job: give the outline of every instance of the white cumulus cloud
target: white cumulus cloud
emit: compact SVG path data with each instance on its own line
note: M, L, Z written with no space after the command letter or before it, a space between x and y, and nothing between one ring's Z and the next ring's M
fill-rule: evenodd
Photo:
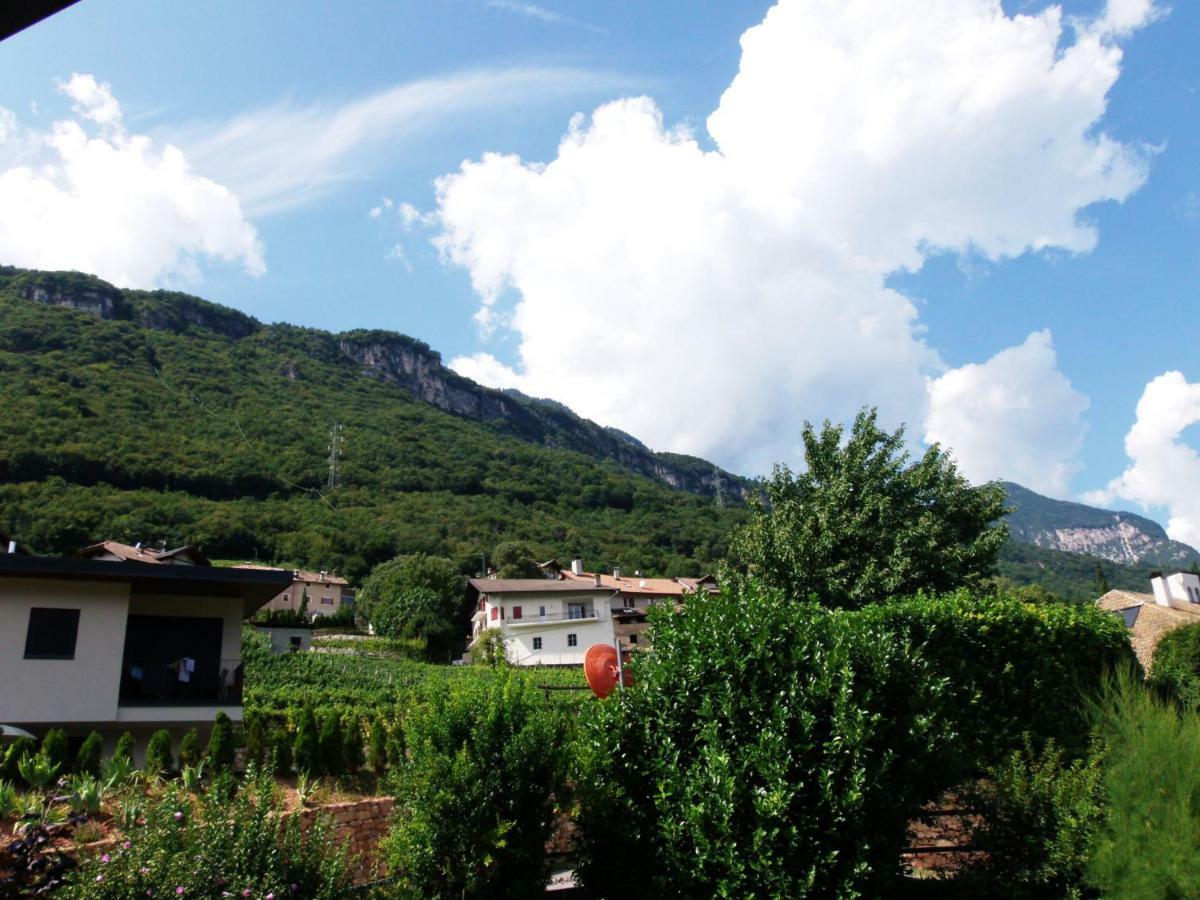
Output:
M438 246L447 262L466 268L481 299L480 326L513 330L519 341L516 366L506 367L484 351L452 362L465 375L563 400L588 417L632 432L658 448L709 455L744 471L763 472L773 460L795 460L801 420L847 419L864 403L879 405L885 421L920 423L928 406L927 379L945 368L927 343L913 303L885 285L889 273L918 268L931 253L952 250L1000 259L1051 247L1086 253L1098 238L1083 212L1092 203L1127 198L1147 176L1147 152L1111 139L1100 127L1109 90L1120 75L1121 50L1114 39L1149 19L1151 6L1120 0L1092 20L1065 24L1059 7L1009 17L996 0L783 0L743 36L740 70L706 124L712 150L685 127L667 125L652 99L621 99L573 120L553 159L543 163L490 152L437 183ZM963 464L974 467L968 452L955 447Z
M1145 508L1160 507L1169 510L1168 534L1175 539L1200 548L1200 454L1183 440L1183 431L1200 422L1200 384L1188 382L1182 373L1170 370L1148 383L1137 405L1135 421L1125 439L1125 450L1132 464L1103 490L1090 493L1084 498L1089 502L1108 505L1118 500L1132 501Z
M1089 400L1074 389L1058 368L1050 331L1045 330L1032 333L1023 344L1001 351L983 364L969 364L949 371L930 382L929 410L924 423L925 441L951 448L965 475L976 483L997 479L1015 481L1034 490L1057 497L1068 496L1068 483L1079 468L1076 459L1086 430L1082 417Z
M149 137L125 132L119 106L107 84L98 83L93 76L76 74L59 87L72 100L76 117L55 121L46 132L23 127L12 113L0 110L0 259L7 264L49 269L77 269L93 273L122 286L151 287L197 277L201 262L216 260L240 264L253 275L265 272L262 246L254 228L244 217L237 198L227 188L195 172L182 152L172 145L156 145Z

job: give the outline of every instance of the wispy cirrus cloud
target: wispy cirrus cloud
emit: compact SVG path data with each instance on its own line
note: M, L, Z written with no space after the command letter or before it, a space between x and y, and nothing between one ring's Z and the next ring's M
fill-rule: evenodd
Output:
M576 26L600 34L610 34L608 30L575 19L555 10L524 0L485 0L488 8L520 16L546 24Z
M364 96L342 101L281 102L245 112L221 122L191 122L170 130L170 139L185 149L197 168L235 192L249 216L262 217L284 212L317 201L347 181L363 176L382 156L431 133L464 116L502 113L517 107L598 90L621 89L628 81L612 74L567 67L524 67L504 69L481 69L407 82Z

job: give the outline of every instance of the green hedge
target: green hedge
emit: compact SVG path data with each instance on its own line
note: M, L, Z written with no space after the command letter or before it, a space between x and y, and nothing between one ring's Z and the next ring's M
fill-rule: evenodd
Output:
M1091 726L1088 698L1098 694L1106 674L1123 666L1137 666L1123 623L1118 617L1090 606L1036 605L1005 596L978 596L962 591L942 596L925 596L879 604L850 614L866 624L896 632L915 644L939 676L948 680L948 710L960 738L960 762L968 772L996 764L1013 751L1022 749L1026 732L1039 742L1052 738L1073 756L1086 753Z
M1150 683L1162 696L1189 708L1200 706L1200 624L1177 627L1162 637L1154 651Z
M587 889L600 896L721 897L763 896L808 897L887 896L898 867L908 818L940 783L935 770L954 737L942 713L948 689L913 647L880 623L791 601L776 592L747 583L716 596L692 598L683 614L655 613L655 651L633 661L636 685L586 709L576 747L581 849L577 870Z

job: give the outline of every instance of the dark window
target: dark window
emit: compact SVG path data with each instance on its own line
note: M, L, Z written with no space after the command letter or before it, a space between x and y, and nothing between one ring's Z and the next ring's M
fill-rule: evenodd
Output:
M515 619L522 619L522 606L513 606L513 613L512 617Z
M293 648L300 649L302 646L302 638L299 636L292 636L289 638L290 644Z
M77 639L80 610L76 609L46 608L31 608L24 656L28 659L74 659Z
M542 650L542 637L533 637L533 650Z
M577 635L573 633L567 634L567 645L570 647L577 647Z
M638 634L630 634L630 643L634 645L638 644Z

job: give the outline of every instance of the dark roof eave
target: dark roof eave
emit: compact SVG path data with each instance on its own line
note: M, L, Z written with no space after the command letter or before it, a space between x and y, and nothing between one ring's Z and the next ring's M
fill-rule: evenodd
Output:
M242 598L247 616L291 585L291 574L256 570L241 570L220 567L174 566L132 561L119 561L0 554L0 578L9 577L128 583L134 593L155 593L182 596L229 596Z

